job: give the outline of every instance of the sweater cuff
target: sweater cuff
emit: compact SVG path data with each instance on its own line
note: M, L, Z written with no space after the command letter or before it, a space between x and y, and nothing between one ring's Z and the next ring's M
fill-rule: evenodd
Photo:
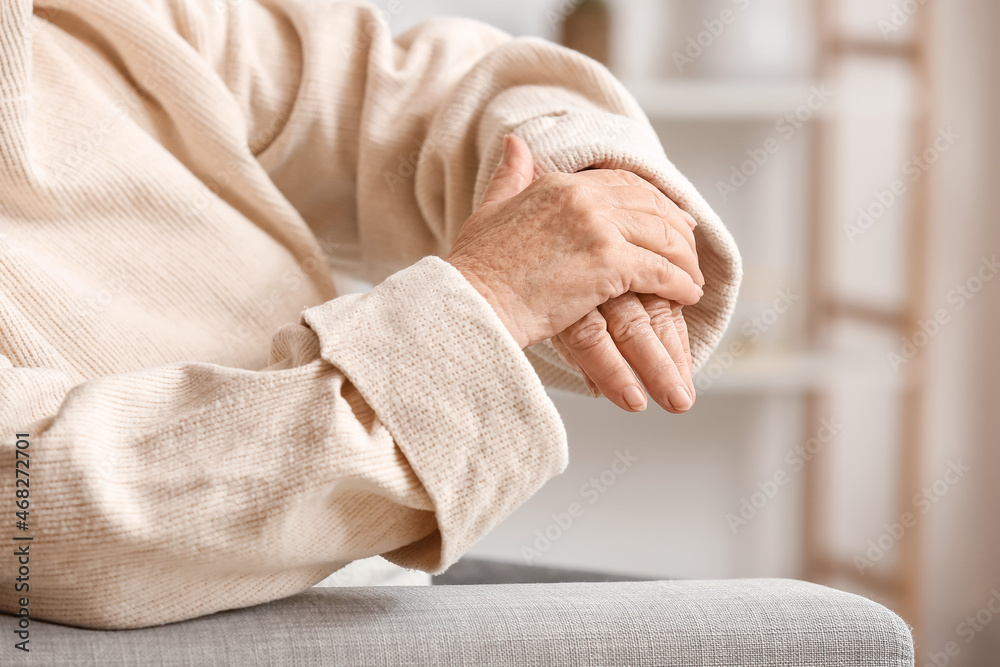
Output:
M418 543L384 555L399 565L435 572L443 570L547 481L565 469L568 454L564 427L532 366L489 304L453 266L438 257L430 256L395 274L365 294L345 296L304 311L301 320L315 331L321 343L321 357L339 369L354 385L390 433L432 499L439 531Z

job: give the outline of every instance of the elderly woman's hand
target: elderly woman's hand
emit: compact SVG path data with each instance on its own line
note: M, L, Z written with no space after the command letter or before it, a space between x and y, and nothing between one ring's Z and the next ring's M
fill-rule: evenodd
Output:
M550 173L532 182L533 160L525 143L513 134L505 140L504 156L478 210L466 221L447 258L487 300L522 348L546 340L572 325L594 308L627 292L652 294L687 305L696 303L704 293L691 276L699 274L689 246L661 218L663 207L654 187L637 185L620 172L599 170L573 174Z
M696 398L692 375L693 371L687 329L680 305L654 295L640 295L630 292L605 303L559 334L552 341L555 348L569 364L579 370L595 396L603 394L619 407L631 411L642 411L646 406L645 386L653 400L669 412L684 413L692 407ZM697 224L693 217L657 191L662 200L664 219L688 244L696 262L696 247L693 231ZM626 177L637 184L646 182L637 175L626 173ZM695 276L698 285L704 287L704 278L699 270Z
M504 158L478 210L466 222L447 259L481 292L522 347L565 333L554 341L564 353L572 348L571 356L610 389L621 383L622 353L607 354L604 343L616 341L611 335L599 345L586 345L586 332L596 317L610 317L610 324L631 316L636 303L645 309L661 350L677 359L673 369L685 378L686 331L678 331L680 305L694 305L702 294L703 279L698 267L691 227L680 210L654 187L629 172L597 170L573 174L549 174L533 181L533 162L527 146L516 135L506 139ZM664 404L672 389L665 363L643 349L643 339L632 337L633 346L622 337L630 362L651 362L643 372L654 387L663 384ZM619 372L598 372L617 364Z

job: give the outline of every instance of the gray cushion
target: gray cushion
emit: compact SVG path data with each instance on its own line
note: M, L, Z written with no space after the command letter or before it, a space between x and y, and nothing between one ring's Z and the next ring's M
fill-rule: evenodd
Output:
M444 573L434 576L432 581L434 585L505 584L520 583L610 582L617 581L649 581L651 578L601 572L504 562L478 558L464 557L448 568Z
M691 581L313 589L288 599L157 628L118 632L82 630L37 622L31 624L31 660L8 661L13 651L9 638L0 650L2 664L76 665L414 665L444 667L455 665L604 666L638 665L715 666L912 666L913 644L906 626L896 615L868 599L811 584L786 580L738 580L734 581ZM13 618L0 618L1 635L12 638Z

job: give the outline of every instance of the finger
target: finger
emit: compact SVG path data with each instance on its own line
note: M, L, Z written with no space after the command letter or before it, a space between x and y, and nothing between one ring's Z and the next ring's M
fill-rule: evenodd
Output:
M691 359L686 327L680 307L669 301L653 295L637 295L639 299L650 318L652 328L674 362L693 402L697 399L694 387L692 373L693 369ZM681 326L677 327L679 317Z
M649 214L666 221L672 230L684 239L692 251L696 251L696 243L693 228L682 210L671 200L650 184L642 181L645 185L614 186L606 191L611 199L611 203L617 207Z
M597 386L589 376L581 367L570 351L562 341L559 334L551 339L553 347L564 361L573 369L580 373L585 383L592 394L596 398L601 397L601 392Z
M663 218L688 242L693 251L697 249L693 230L697 225L696 220L650 182L634 173L624 170L617 170L585 170L578 173L595 185L607 189L612 193L619 192L619 198L616 205L624 207L637 206L644 212ZM616 189L625 187L632 192L623 192ZM614 196L611 203L616 204Z
M601 392L614 404L624 410L631 412L643 411L647 405L646 396L638 379L622 356L608 332L604 316L595 309L562 332L559 337Z
M656 201L653 206L662 207L665 212L676 212L678 221L683 222L683 226L687 226L688 230L693 230L697 223L692 216L682 209L669 197L663 193L660 189L644 178L632 172L622 169L604 172L609 175L606 181L609 185L630 186L639 188L649 192Z
M553 347L564 361L568 365L576 371L581 371L579 365L573 357L571 353L562 341L560 339L558 334L551 339Z
M683 216L690 226L693 231L699 224L695 218L687 211L679 206L678 208Z
M630 291L638 293L655 294L683 305L695 305L705 293L697 286L691 276L658 254L644 248L624 242L614 252L619 253L623 268L623 276L627 279L622 293Z
M693 360L690 349L690 343L689 330L683 312L683 307L676 303L672 303L673 319L685 353L686 365L686 378L690 388L692 398L697 400L697 394L693 379L694 368L693 365Z
M652 327L676 364L692 397L695 398L692 376L692 367L686 324L684 320L681 307L674 303L654 295L641 294L637 296L650 318Z
M645 248L659 254L688 273L699 286L704 284L704 277L700 269L696 252L690 247L684 238L671 228L663 224L660 218L646 213L623 209L615 209L611 215L611 221L615 223L624 238L631 243Z
M530 185L534 179L534 162L530 150L527 145L520 137L514 134L505 136L502 159L493 176L484 196L482 203L484 204L502 201L517 195Z
M621 354L638 376L652 399L668 411L682 413L690 409L694 401L687 389L683 376L671 353L652 326L652 318L637 295L630 293L601 305L599 309L605 318L610 335ZM674 354L683 357L683 350L679 340L669 341Z

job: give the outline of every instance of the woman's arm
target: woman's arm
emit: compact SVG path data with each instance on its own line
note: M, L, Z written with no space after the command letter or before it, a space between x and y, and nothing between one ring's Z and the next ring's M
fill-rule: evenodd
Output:
M0 493L13 515L16 491L29 500L24 535L32 536L29 588L17 593L10 578L0 590L0 609L13 614L20 596L29 597L32 617L68 624L104 628L131 628L166 623L279 598L307 588L353 560L379 553L404 567L441 571L567 463L563 424L523 354L489 306L453 266L431 256L387 279L366 295L346 296L304 311L301 323L284 326L273 338L270 368L255 372L201 363L184 363L94 379L76 386L63 372L44 368L15 368L0 355ZM13 546L0 554L0 572L9 577L19 569ZM0 294L5 328L17 320ZM19 454L16 442L22 432L31 445ZM15 460L27 461L22 474L15 478Z
M373 282L427 254L447 255L463 223L479 204L500 157L503 135L513 132L525 140L534 158L536 173L577 172L591 167L628 170L653 184L699 223L695 232L699 261L707 283L700 304L683 309L695 369L705 362L723 334L733 309L741 275L740 257L730 234L704 199L666 157L657 135L634 99L603 66L577 53L539 39L516 39L482 23L456 19L432 19L394 39L391 34L392 14L363 3L259 2L149 0L215 67L248 116L247 141L276 184L300 212L343 269ZM586 393L585 385L547 342L526 351L545 383Z

